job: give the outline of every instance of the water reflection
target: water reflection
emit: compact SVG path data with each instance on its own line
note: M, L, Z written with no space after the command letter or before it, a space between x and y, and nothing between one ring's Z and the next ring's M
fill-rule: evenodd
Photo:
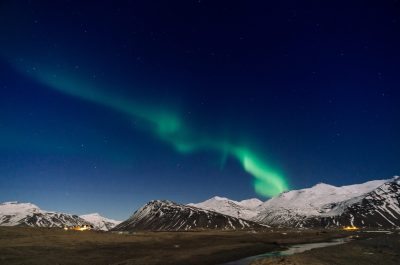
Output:
M268 252L263 254L258 255L249 257L235 261L222 264L223 265L248 265L252 263L254 261L261 258L273 257L286 256L304 252L312 249L325 247L337 245L342 244L348 242L352 240L350 237L342 238L332 240L328 242L312 243L298 244L290 246L288 246L288 249L281 251Z

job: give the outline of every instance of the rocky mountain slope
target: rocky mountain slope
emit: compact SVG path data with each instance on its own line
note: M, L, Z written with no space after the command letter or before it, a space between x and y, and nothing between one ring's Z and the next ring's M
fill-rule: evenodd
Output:
M255 198L241 201L237 201L231 200L227 198L216 196L203 202L194 204L192 203L187 205L203 209L218 212L227 215L248 220L255 217L259 212L256 208L262 204L260 200Z
M154 200L148 203L138 210L127 220L116 226L113 230L120 231L150 230L157 231L172 231L204 229L220 229L225 230L248 229L262 228L265 226L253 222L237 218L212 211L210 211L191 206L179 204L169 201Z
M388 180L382 180L372 181L361 184L339 187L323 184L319 184L309 189L295 190L283 193L267 201L258 207L259 213L253 220L262 223L274 226L293 227L326 227L354 225L361 227L400 227L400 181L398 177Z
M91 213L93 214L89 214L78 216L81 218L92 224L95 230L98 230L107 231L111 229L120 223L122 222L106 218L97 213Z
M43 227L54 227L75 226L89 224L88 222L76 215L66 214L64 213L50 212L42 210L37 206L33 204L29 203L8 202L0 204L0 226L20 226Z

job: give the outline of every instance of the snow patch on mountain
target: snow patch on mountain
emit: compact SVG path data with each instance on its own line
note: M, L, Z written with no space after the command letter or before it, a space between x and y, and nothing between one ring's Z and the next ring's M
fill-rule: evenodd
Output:
M259 206L263 203L262 201L256 198L251 198L253 199L248 199L237 202L239 205L248 209L254 209Z
M224 197L216 196L203 202L197 203L196 204L192 203L188 204L188 206L192 206L203 209L208 210L214 211L220 213L234 217L248 220L255 217L259 212L256 208L262 204L262 201L256 198L239 201L235 201Z
M90 213L92 214L81 215L80 217L93 225L94 229L99 230L107 231L111 229L117 225L121 223L121 221L118 221L101 216L99 213Z

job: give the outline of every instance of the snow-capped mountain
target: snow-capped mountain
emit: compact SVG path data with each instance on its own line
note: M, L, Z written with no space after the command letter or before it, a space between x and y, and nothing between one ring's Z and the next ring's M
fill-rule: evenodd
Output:
M29 203L6 202L1 204L0 205L0 226L20 226L43 227L54 227L75 226L89 224L88 222L76 215L66 214L64 213L50 212L42 210L37 206L33 204Z
M387 180L375 180L360 184L338 187L321 183L309 188L285 192L263 203L257 199L236 201L221 197L214 197L201 203L184 205L168 201L155 200L148 203L138 210L127 220L121 223L117 221L102 217L98 214L89 214L80 216L62 213L46 211L31 203L8 202L0 204L0 226L64 227L69 226L93 225L98 230L109 230L124 231L145 230L166 231L206 229L221 229L226 230L262 228L266 226L297 227L338 227L350 225L355 225L361 227L400 227L400 176Z
M99 230L107 231L111 229L120 223L122 222L106 218L97 213L91 213L93 214L89 214L78 216L81 218L85 220L93 225L94 229Z
M234 201L236 203L243 207L247 208L248 209L254 209L259 206L263 203L262 201L256 198L251 198L253 199L246 199L238 202Z
M254 222L241 219L215 212L202 209L192 206L178 204L171 201L162 200L155 200L148 203L138 210L127 220L118 225L112 230L121 231L147 230L160 231L174 231L185 230L208 229L219 229L226 230L247 229L262 228L263 226Z
M274 226L303 227L310 227L321 226L325 227L351 225L377 227L389 227L400 226L400 182L398 177L388 180L379 180L371 181L361 184L339 187L321 183L316 185L311 188L286 192L265 202L257 208L261 212L252 220Z
M227 215L248 220L255 217L259 212L256 208L263 203L258 199L252 198L254 199L249 199L238 202L238 201L231 200L227 198L216 196L203 202L197 203L196 204L192 203L187 205L192 206L207 210L213 211Z

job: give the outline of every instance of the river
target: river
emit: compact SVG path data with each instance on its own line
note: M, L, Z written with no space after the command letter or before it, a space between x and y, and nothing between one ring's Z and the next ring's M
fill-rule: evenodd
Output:
M269 252L263 254L255 255L257 256L252 256L235 261L229 262L220 265L249 265L254 261L261 258L275 257L292 255L313 249L337 245L346 243L352 240L351 238L347 237L345 238L341 238L332 240L327 242L311 243L298 244L294 245L288 246L286 250Z

